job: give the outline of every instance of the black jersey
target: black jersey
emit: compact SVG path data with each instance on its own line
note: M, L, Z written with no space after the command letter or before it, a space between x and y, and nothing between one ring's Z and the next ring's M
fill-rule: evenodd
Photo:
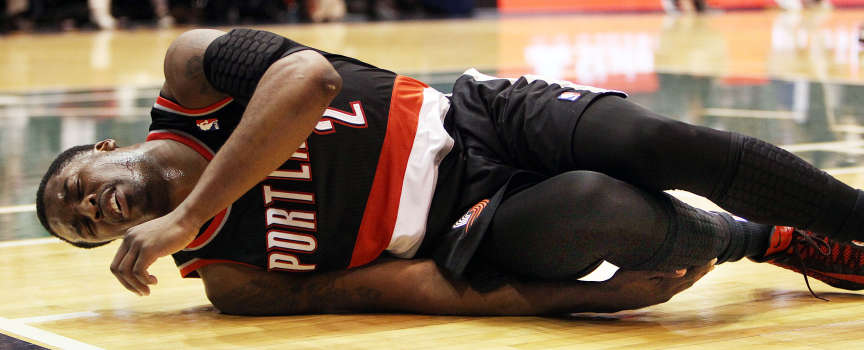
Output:
M326 110L314 131L286 162L237 200L201 227L197 238L183 250L172 255L184 277L197 276L196 269L212 263L236 263L271 270L304 272L343 269L369 263L385 251L400 257L413 257L426 232L426 221L437 178L438 165L452 147L453 140L444 129L442 122L450 101L441 93L416 80L345 57L322 52L342 77L342 90ZM238 124L245 109L243 98L228 98L203 109L189 109L160 96L151 111L152 121L147 141L170 139L185 144L209 160L216 154Z

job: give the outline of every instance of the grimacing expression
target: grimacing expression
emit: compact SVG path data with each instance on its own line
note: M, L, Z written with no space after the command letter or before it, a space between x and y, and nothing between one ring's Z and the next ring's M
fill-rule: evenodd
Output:
M123 236L128 228L163 215L169 211L167 189L163 180L155 168L141 153L117 148L113 140L105 140L95 145L93 150L84 152L74 157L53 177L46 184L44 196L46 218L53 231L68 241L94 243L106 242Z

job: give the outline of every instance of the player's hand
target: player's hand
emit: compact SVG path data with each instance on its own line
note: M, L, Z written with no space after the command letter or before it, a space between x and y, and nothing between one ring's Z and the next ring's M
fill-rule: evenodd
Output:
M702 266L697 266L672 272L644 271L630 271L620 270L609 280L603 283L603 288L607 297L598 306L598 312L615 312L623 310L636 309L666 302L675 295L687 289L713 269L717 259L715 259Z
M142 296L149 295L150 291L148 285L158 283L156 277L148 273L148 268L159 258L181 250L194 240L198 229L187 223L175 211L156 219L138 225L128 229L111 265L110 270L124 287L130 291Z

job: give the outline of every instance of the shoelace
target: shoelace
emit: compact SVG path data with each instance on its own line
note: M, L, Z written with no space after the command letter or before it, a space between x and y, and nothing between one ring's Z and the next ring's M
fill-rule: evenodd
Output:
M831 252L831 247L829 243L823 240L814 238L813 236L796 230L794 233L795 238L811 245L816 248L817 251L824 256L830 256ZM812 296L818 299L826 301L831 301L828 299L817 295L812 289L809 283L809 279L807 273L807 269L806 265L801 257L801 252L799 247L804 245L796 246L796 256L802 269L802 273L804 277L806 285Z

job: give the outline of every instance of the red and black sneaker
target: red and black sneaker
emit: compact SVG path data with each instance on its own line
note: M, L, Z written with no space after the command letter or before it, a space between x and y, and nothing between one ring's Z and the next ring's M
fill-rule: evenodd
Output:
M772 232L770 244L763 257L750 259L757 262L766 262L804 274L805 282L812 293L807 276L815 278L835 287L850 290L859 290L864 289L864 248L852 243L844 243L806 231L796 229L786 226L776 226Z

